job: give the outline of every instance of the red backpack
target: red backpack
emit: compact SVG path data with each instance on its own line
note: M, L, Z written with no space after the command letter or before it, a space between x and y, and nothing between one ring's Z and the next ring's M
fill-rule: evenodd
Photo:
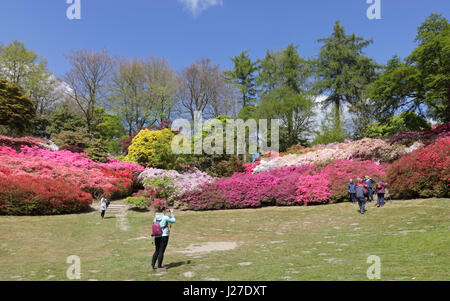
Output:
M161 222L155 221L152 226L152 237L159 236L161 236L163 233L162 227L161 227L160 223ZM165 227L169 226L167 224L168 224L166 221L166 226Z
M382 189L382 185L379 183L377 183L376 188L377 190L381 190Z

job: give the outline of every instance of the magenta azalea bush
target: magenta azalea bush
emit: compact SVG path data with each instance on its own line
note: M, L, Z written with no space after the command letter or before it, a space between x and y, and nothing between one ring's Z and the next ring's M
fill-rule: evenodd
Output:
M298 181L297 202L301 204L319 204L340 202L348 199L347 184L351 178L356 182L356 178L362 178L367 175L376 181L385 179L386 171L386 166L375 163L371 161L338 160L317 171L315 174L303 177Z
M296 194L296 183L303 175L308 174L313 171L314 167L313 165L298 167L290 167L257 174L238 173L229 178L220 178L211 183L201 186L200 189L191 193L186 193L180 197L179 204L181 208L193 210L232 209L247 208L252 208L276 205L282 206L298 204Z

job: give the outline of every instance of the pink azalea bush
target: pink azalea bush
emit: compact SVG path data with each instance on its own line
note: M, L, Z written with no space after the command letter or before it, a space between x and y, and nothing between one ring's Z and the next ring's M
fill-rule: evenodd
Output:
M159 177L166 177L172 180L173 184L174 192L175 196L177 196L194 191L201 186L212 182L213 178L206 173L200 171L196 169L194 171L190 172L181 173L174 170L165 170L153 168L147 168L138 176L138 180L142 183L145 179L149 179Z
M386 166L375 163L371 161L338 160L317 171L317 173L303 177L298 181L297 189L297 202L301 204L314 204L333 203L346 200L348 196L347 188L347 184L351 178L356 182L356 178L362 178L367 175L371 177L375 180L381 179L385 180Z
M120 162L111 161L104 164L94 162L85 157L85 154L76 154L66 151L59 151L55 152L47 150L23 146L18 154L14 149L7 147L0 147L0 166L9 170L10 174L15 177L22 176L32 176L44 179L55 179L73 184L82 190L91 194L95 197L103 193L107 194L111 198L126 196L132 192L133 184L133 174L132 169L128 168L129 164ZM140 170L136 166L134 170Z
M307 174L313 170L313 166L304 166L300 167L290 167L268 172L263 172L258 174L236 173L232 177L216 179L214 182L201 186L200 189L190 193L186 193L180 197L179 204L181 208L193 210L235 209L242 208L253 208L265 206L278 205L284 206L298 204L296 197L296 183L302 175Z

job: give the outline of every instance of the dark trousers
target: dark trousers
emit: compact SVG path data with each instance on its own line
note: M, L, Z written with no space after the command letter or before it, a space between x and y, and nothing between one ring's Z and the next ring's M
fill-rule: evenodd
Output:
M156 262L157 260L158 262L158 268L162 268L162 264L164 256L164 253L168 244L169 236L165 236L163 237L155 237L155 247L156 247L152 260L152 266L154 269Z
M365 199L363 198L358 198L359 208L360 206L360 211L362 214L365 210Z
M377 196L377 205L380 206L384 206L385 202L385 200L384 202L385 194L383 193L378 193Z
M105 212L105 210L102 210L101 213L101 217L104 218Z
M373 190L370 188L368 188L368 199L371 203L373 200Z
M350 200L352 203L356 203L357 199L356 198L356 193L349 193L349 196Z

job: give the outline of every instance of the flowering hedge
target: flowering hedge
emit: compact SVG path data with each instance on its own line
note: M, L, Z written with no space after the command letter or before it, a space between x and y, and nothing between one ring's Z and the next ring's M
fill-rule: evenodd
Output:
M450 197L449 189L450 181L450 137L437 139L435 143L401 158L389 167L387 173L387 179L390 184L390 192L397 198L436 197Z
M193 210L232 209L245 208L251 208L275 205L293 205L297 204L296 197L296 182L302 175L307 174L312 171L313 166L303 166L301 167L292 167L256 174L245 174L247 173L236 174L229 178L220 178L211 183L203 185L198 190L182 195L179 202L181 208Z
M23 137L12 137L8 136L0 135L0 146L3 146L12 148L18 151L20 150L22 146L34 147L52 150L56 151L58 148L54 143L48 140L47 141L39 138L27 136Z
M92 202L92 196L82 191L75 185L64 182L57 179L51 179L29 176L13 176L11 171L7 171L6 167L2 167L0 174L0 215L48 215L78 213L87 210Z
M61 151L55 152L34 148L22 147L22 152L18 153L13 149L6 147L0 147L0 166L7 168L12 176L29 176L38 177L42 179L54 179L72 184L95 197L103 193L107 194L111 198L115 198L127 196L131 194L133 186L133 173L131 168L138 170L143 170L126 162L121 162L113 160L105 164L93 162L87 158L85 154L75 154L68 151Z
M191 192L197 189L201 186L212 182L214 179L207 174L198 170L194 170L193 172L180 173L174 170L164 170L152 168L147 168L138 176L138 180L142 182L146 179L161 177L167 177L172 181L175 195L176 196Z
M385 180L385 166L377 164L371 161L339 160L328 165L313 175L307 175L301 178L298 183L297 198L297 202L301 204L319 204L340 202L348 199L347 184L350 178L356 181L357 178L361 178L367 175L376 180L380 179Z

